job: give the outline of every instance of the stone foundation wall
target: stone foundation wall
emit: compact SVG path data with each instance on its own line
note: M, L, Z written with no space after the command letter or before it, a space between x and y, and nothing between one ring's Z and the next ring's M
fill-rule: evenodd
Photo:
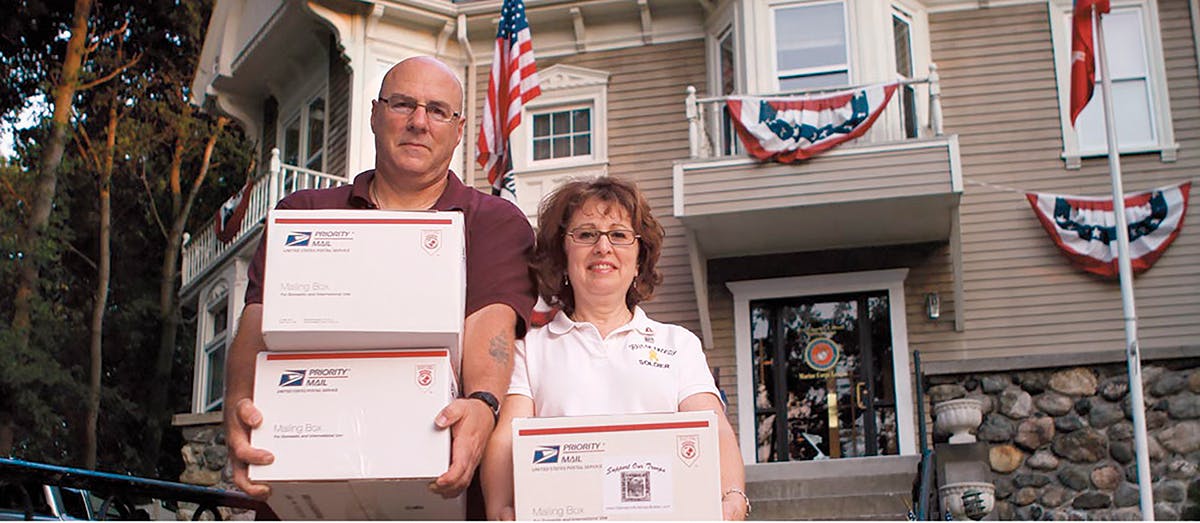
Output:
M223 489L237 490L233 484L230 470L227 466L227 450L223 428L220 424L207 424L181 427L184 442L181 452L185 468L179 479L183 483ZM254 520L254 511L220 506L219 510L224 520ZM180 503L180 508L176 514L179 521L190 521L197 506L191 503Z
M978 440L989 445L989 460L996 489L996 516L1003 520L1141 520L1127 370L1124 364L929 377L927 394L930 404L965 397L982 400L984 419L977 432ZM1155 517L1160 520L1200 520L1200 359L1182 359L1143 363L1143 379ZM946 442L947 434L933 434L936 442Z

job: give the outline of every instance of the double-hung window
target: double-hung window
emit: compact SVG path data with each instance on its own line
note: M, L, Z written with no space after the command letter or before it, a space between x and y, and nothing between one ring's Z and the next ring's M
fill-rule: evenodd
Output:
M523 107L522 124L515 129L510 140L516 184L516 203L531 221L536 221L537 210L542 198L570 179L598 176L607 173L607 101L608 73L559 63L539 72L542 94Z
M196 406L203 412L221 410L223 403L224 377L229 325L229 306L228 291L224 283L220 283L208 293L208 299L204 305L201 324L203 345L197 363L197 397Z
M1163 161L1173 161L1178 147L1175 143L1166 86L1166 76L1157 11L1153 2L1112 2L1111 12L1102 16L1104 42L1107 53L1107 71L1111 82L1113 115L1118 151L1124 153L1161 152ZM1101 86L1102 76L1097 52L1096 83L1092 98L1072 126L1069 120L1071 11L1064 5L1059 12L1055 35L1059 58L1059 85L1065 149L1063 155L1069 168L1078 168L1082 157L1103 156L1108 151L1103 110L1104 98Z
M590 159L592 154L592 105L588 104L576 107L561 107L541 112L533 112L532 160L536 162L555 159L584 158Z
M849 33L845 3L839 1L780 6L773 10L773 21L775 52L775 69L778 90L786 92L802 89L845 86L850 84Z

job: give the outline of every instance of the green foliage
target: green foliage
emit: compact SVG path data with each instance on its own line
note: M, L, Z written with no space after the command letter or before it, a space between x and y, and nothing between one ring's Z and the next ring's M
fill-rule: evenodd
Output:
M166 395L171 412L189 411L193 339L186 331L179 334L173 374L166 384L150 382L160 339L159 287L166 243L154 209L165 222L173 209L167 176L176 132L183 129L187 146L182 168L185 191L198 171L202 144L214 121L190 105L189 90L213 1L98 1L89 25L92 34L111 32L127 23L121 55L116 52L116 38L104 39L84 64L83 82L92 81L140 53L142 59L112 81L77 93L73 126L75 133L60 168L50 227L33 252L18 252L17 245L32 189L32 168L37 165L46 129L44 125L19 132L12 165L0 165L0 259L9 262L25 256L38 262L41 283L33 314L33 332L28 349L19 352L10 327L16 263L0 263L0 351L0 429L8 422L15 430L14 457L67 465L81 465L87 382L89 324L96 283L95 258L98 254L98 178L94 163L79 152L84 135L97 150L103 144L108 105L116 97L121 111L112 184L112 272L105 314L98 466L100 470L148 474L174 481L181 470L178 431L167 424L159 462L147 463L139 438L148 421L145 406L152 395ZM31 98L46 93L62 55L74 2L21 0L0 4L0 70L10 81L0 84L0 118L11 118ZM253 151L238 129L229 125L214 151L212 168L195 205L187 229L198 230L218 204L241 187Z

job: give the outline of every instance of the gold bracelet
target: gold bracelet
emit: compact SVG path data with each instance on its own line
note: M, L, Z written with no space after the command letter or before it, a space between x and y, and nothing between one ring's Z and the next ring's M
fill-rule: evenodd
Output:
M752 506L750 501L746 493L741 489L736 487L732 487L724 491L721 499L724 501L726 497L730 494L737 494L741 496L744 500L746 505L746 516L750 515L752 510Z

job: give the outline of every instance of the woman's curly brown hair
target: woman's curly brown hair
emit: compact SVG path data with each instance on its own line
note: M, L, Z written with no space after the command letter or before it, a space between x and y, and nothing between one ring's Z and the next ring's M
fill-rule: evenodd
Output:
M633 183L607 176L602 176L594 179L572 181L560 187L543 201L539 209L539 223L536 246L531 267L538 280L539 293L546 302L563 310L569 315L574 314L574 295L564 284L564 276L567 271L567 260L564 246L567 225L573 216L588 200L595 199L605 203L618 205L628 214L635 233L640 236L638 243L638 273L625 298L626 306L631 309L640 302L651 299L655 288L663 280L656 268L661 252L665 230L652 214L647 200Z

